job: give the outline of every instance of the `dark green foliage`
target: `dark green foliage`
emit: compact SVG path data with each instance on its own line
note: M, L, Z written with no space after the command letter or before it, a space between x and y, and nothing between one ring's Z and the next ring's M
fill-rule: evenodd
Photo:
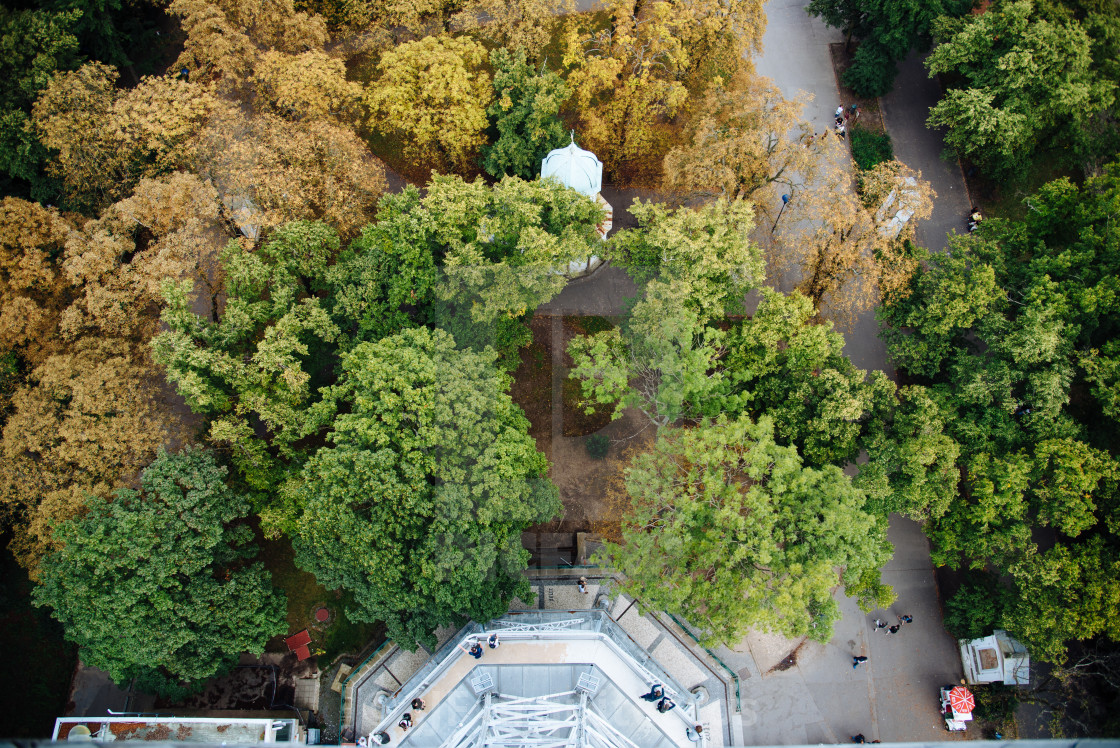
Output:
M328 270L328 282L331 289L326 300L333 320L341 329L341 349L347 350L360 342L376 340L415 324L424 317L426 308L431 304L437 272L431 249L415 239L419 227L412 213L419 206L419 192L413 188L397 194L385 195L379 203L376 223L366 226L348 248L339 255L337 263Z
M871 40L865 40L859 46L848 69L842 74L842 83L850 88L861 98L875 98L890 92L898 72L896 62L883 46Z
M49 605L65 628L67 638L79 644L83 663L105 670L119 685L140 674L161 691L197 687L207 679L232 667L241 652L262 652L266 640L284 631L284 604L261 565L249 563L256 550L248 544L254 533L242 521L249 511L248 501L225 486L225 472L206 451L189 451L174 455L162 452L141 475L139 491L119 489L112 501L91 497L85 514L57 525L53 538L59 549L41 560L40 585L33 594L36 605Z
M870 170L880 163L893 160L894 156L891 139L888 133L875 133L856 124L849 130L849 136L853 157L858 167L862 170Z
M532 333L528 325L533 315L529 313L514 317L504 315L491 320L478 321L472 318L470 305L437 299L432 306L430 322L434 327L449 332L461 348L479 352L491 347L497 354L497 366L508 372L514 371L520 364L520 349L532 341Z
M976 235L952 239L949 253L929 258L910 283L910 294L884 306L880 313L892 358L926 385L947 435L959 446L960 493L926 523L935 564L991 570L1009 579L1010 596L991 610L991 590L967 591L950 617L960 627L971 614L988 627L996 621L1029 647L1034 658L1061 663L1069 641L1098 635L1120 641L1120 517L1117 484L1120 466L1115 457L1120 379L1115 340L1120 328L1120 231L1114 218L1120 199L1120 166L1079 187L1066 180L1053 181L1026 200L1028 208L1022 221L989 220Z
M991 722L1002 723L1014 723L1016 711L1020 703L1020 688L1016 686L1007 686L999 683L970 686L975 697L976 705L974 716Z
M11 397L20 381L21 377L18 358L12 351L0 352L0 425L6 420L11 401Z
M255 491L272 492L284 480L289 463L300 464L303 456L297 443L324 428L333 414L314 405L319 401L318 385L331 380L337 358L332 345L340 335L320 296L331 289L327 268L338 252L338 234L324 223L293 222L275 229L269 240L253 251L235 240L221 253L228 299L216 322L193 313L189 282L163 289L168 305L161 317L169 329L152 339L153 354L193 411L212 417L210 438L230 445L240 475ZM282 527L293 519L290 507L274 504L271 498L265 518L266 526ZM268 428L265 440L251 427L256 421Z
M575 324L584 334L593 335L597 333L606 331L614 328L614 324L609 320L601 316L595 315L575 317Z
M81 60L75 28L81 19L79 11L53 12L46 10L14 10L0 7L0 79L5 82L0 88L0 174L5 175L2 194L16 195L46 201L57 194L57 185L43 174L43 167L49 156L48 150L41 145L31 128L29 118L31 106L55 72L75 69Z
M753 318L743 321L741 328L733 332L727 343L726 367L733 384L725 409L758 417L766 414L774 419L777 443L796 445L808 465L844 464L854 460L859 450L863 424L881 393L895 388L880 371L872 374L870 380L843 355L843 337L829 326L809 323L815 312L807 299L796 293L787 297L768 289L762 289L763 298Z
M943 621L946 629L954 638L970 640L990 635L994 629L1004 627L1004 613L1010 601L1010 592L989 574L982 572L973 572L970 576L970 581L963 584L953 597L946 602Z
M503 47L491 52L491 64L495 70L493 82L496 97L486 111L496 135L491 145L483 147L484 169L495 178L511 175L531 179L540 173L542 159L552 150L565 144L567 134L559 117L559 110L568 96L567 87L558 74L543 69L536 71L527 63L525 49L518 49L512 53Z
M606 434L594 434L586 439L585 445L589 455L594 458L599 459L604 459L607 455L609 451L610 439Z
M905 58L912 49L928 46L933 21L944 16L955 17L966 13L972 6L972 0L811 0L806 9L809 14L819 17L831 26L842 29L850 41L855 39L861 42L843 82L861 96L876 97L890 91L897 73L896 63Z
M1115 152L1101 153L1099 147L1115 138L1116 78L1108 76L1115 66L1115 60L1099 60L1103 46L1094 43L1088 27L1065 13L1047 15L1038 11L1031 0L997 3L986 13L937 24L936 34L941 43L925 61L932 75L949 73L950 86L941 102L930 110L929 125L947 127L946 145L984 169L991 178L1023 177L1038 152L1074 143L1084 165L1096 170L1103 158L1115 158ZM1110 14L1113 34L1119 26L1114 8ZM1104 49L1115 49L1113 41L1104 45Z

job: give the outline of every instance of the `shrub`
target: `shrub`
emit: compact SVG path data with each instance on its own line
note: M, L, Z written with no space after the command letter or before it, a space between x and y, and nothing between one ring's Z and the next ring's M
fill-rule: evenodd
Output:
M890 91L898 72L895 62L881 45L865 39L853 56L851 65L841 76L842 83L850 88L861 98L876 98Z
M587 438L585 445L590 456L596 459L602 459L606 457L609 450L610 440L608 436L604 434L595 434Z
M576 325L587 335L591 335L613 329L614 325L607 319L601 316L592 315L579 317L578 316Z
M1018 688L1001 684L989 684L987 685L975 685L970 687L975 697L976 705L973 716L993 722L1002 723L1013 722L1016 710L1019 705Z
M996 628L1002 626L1002 619L1008 603L1009 592L990 575L977 575L972 581L966 582L946 604L944 624L949 633L959 639L973 639L988 635Z
M893 149L890 136L885 133L881 134L870 131L857 125L853 125L850 131L850 140L853 157L858 167L862 170L870 170L880 163L894 159Z

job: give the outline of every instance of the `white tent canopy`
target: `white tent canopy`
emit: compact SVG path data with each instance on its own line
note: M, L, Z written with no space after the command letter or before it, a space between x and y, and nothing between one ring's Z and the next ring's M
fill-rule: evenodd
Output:
M564 185L592 198L601 191L603 164L593 153L577 146L574 141L566 147L553 150L542 160L541 178L552 177Z

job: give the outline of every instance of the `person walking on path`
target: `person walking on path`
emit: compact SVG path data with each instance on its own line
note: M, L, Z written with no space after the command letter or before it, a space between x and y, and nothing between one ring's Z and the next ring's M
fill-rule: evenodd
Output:
M902 625L908 624L913 622L913 616L908 614L904 615L898 617L900 627Z
M665 695L662 687L659 683L653 685L648 693L642 695L641 698L649 702L653 702L659 700Z
M483 650L480 644L476 642L472 646L469 651L469 654L477 660L483 656Z
M856 735L852 736L852 741L850 741L854 743L861 744L866 743L866 737L861 733Z
M900 625L891 625L885 633L888 635L892 635L898 633L899 629L900 629Z
M844 108L842 104L837 107L835 114L835 118L842 118L844 114Z
M866 656L861 656L853 656L852 660L853 662L853 669L857 668L861 664L865 663L870 659Z
M499 638L497 633L492 633L488 640L488 646L492 649L496 649L500 644Z
M413 710L418 711L423 711L426 706L424 700L418 697L412 700L411 705Z
M398 727L402 729L402 731L407 731L412 725L411 713L405 713L401 719L398 723Z
M887 627L887 622L877 618L874 620L875 630L877 633L879 630Z
M666 697L661 699L658 703L656 708L659 713L665 713L675 708L675 704L670 699Z
M580 592L584 594L588 594L586 577L581 576L578 581L578 588Z
M700 742L703 729L701 725L695 725L691 728L686 728L686 738L692 742Z

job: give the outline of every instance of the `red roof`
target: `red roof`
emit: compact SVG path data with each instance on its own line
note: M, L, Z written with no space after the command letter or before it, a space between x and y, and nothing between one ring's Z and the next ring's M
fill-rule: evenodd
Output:
M296 651L301 647L305 648L311 641L311 637L308 631L306 629L285 639L285 642L291 651Z
M296 654L299 661L305 660L309 658L311 654L307 645L301 645L293 650Z

